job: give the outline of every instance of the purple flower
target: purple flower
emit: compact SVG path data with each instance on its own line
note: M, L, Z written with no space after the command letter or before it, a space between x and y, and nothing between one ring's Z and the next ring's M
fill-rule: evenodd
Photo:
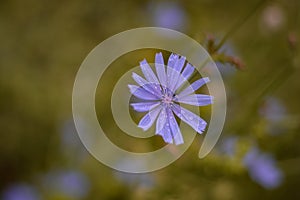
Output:
M157 3L153 3L149 4L149 10L152 16L153 21L155 26L163 27L177 30L181 30L181 31L185 29L187 25L187 17L185 12L182 6L179 4L175 2L161 2Z
M40 197L36 189L33 187L29 185L25 184L17 184L8 188L8 189L4 191L2 198L4 200L39 200L40 198Z
M162 136L166 143L173 143L173 139L176 145L182 144L184 142L179 127L175 118L174 114L190 126L196 131L201 134L204 130L207 124L202 118L190 111L180 106L179 103L187 104L197 106L204 106L212 103L213 97L208 95L196 94L192 94L209 81L209 78L201 78L182 90L181 87L194 72L194 67L188 63L185 66L186 58L175 54L170 55L166 68L165 66L162 53L157 53L155 57L155 65L157 76L154 73L145 59L140 62L141 69L146 79L143 78L135 73L132 76L139 86L133 85L128 85L131 93L136 97L144 101L136 103L131 103L131 106L138 112L148 112L137 125L145 131L149 129L154 123L156 120L156 134Z
M286 109L283 103L278 99L274 97L268 97L265 101L264 105L260 109L260 114L264 117L269 121L272 122L277 123L283 120L286 116Z
M248 168L249 174L253 181L257 182L258 183L262 186L267 189L272 189L277 187L282 183L283 177L282 171L276 166L276 163L274 159L270 154L262 153L256 148L252 148L246 155L244 159L244 163L247 168Z
M235 136L231 136L227 137L221 140L221 143L219 148L221 152L230 157L233 157L235 155L237 146L238 138Z
M75 199L79 198L80 199L84 197L88 194L90 186L90 183L87 177L82 173L78 171L72 171L74 170L69 171L65 170L59 170L57 171L52 171L45 175L44 180L43 180L45 188L52 193L60 193L66 195Z
M272 135L276 135L284 132L283 122L287 117L287 112L286 108L282 102L278 99L274 97L269 97L265 100L264 104L259 110L260 115L266 119L267 124L267 131Z

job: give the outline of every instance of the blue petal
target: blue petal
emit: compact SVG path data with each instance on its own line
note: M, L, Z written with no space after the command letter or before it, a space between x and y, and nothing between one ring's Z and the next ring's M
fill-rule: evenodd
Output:
M167 122L163 129L162 129L160 133L157 134L161 136L162 136L163 140L167 143L172 144L173 142L171 131L169 125L169 123Z
M159 135L161 135L166 143L173 143L173 138L175 143L177 145L184 143L181 132L173 114L171 109L169 108L162 108L162 110L157 120L156 125L156 133Z
M184 143L180 129L176 120L171 110L169 108L168 111L168 118L170 127L174 141L176 145L182 144Z
M194 71L194 67L189 63L188 62L182 73L182 76L186 79L187 79L191 76Z
M167 87L170 88L171 82L172 81L171 76L174 70L174 67L176 63L179 58L180 57L176 54L174 54L172 53L169 58L167 68Z
M161 108L163 107L159 106L157 107L152 110L141 119L138 126L139 127L143 129L145 131L149 129L155 121L158 115L161 110Z
M163 140L167 143L168 143L172 144L173 142L172 134L171 131L169 123L169 122L166 118L166 121L163 127L157 134L158 135L162 136Z
M167 79L166 75L164 62L163 58L162 53L157 53L155 57L155 65L157 74L160 82L162 86L167 87Z
M141 112L145 112L150 110L154 108L160 104L160 102L141 102L139 103L132 103L130 104L133 108L135 111Z
M182 91L178 94L178 98L182 98L183 97L191 94L197 90L202 86L210 81L208 77L204 77L206 78L202 78L194 82L189 86Z
M177 102L183 103L191 105L200 106L204 106L209 105L213 103L213 97L209 95L195 94L191 95L178 98Z
M157 134L161 133L161 132L165 125L167 121L167 117L166 108L163 107L158 117L158 119L156 123L156 132Z
M178 77L178 81L174 89L176 91L186 80L187 82L190 76L191 76L194 71L194 67L190 64L188 62L187 64L180 76Z
M183 67L185 63L186 57L182 56L181 55L180 59L178 59L174 66L174 69L179 72L181 72Z
M183 121L189 125L196 131L201 134L204 130L207 124L204 120L190 111L176 104L173 104L172 109L175 114Z
M137 74L133 72L132 75L132 77L136 82L138 84L141 86L142 86L149 83L149 82Z
M142 78L142 77L135 73L132 73L132 76L133 78L136 82L137 83L150 93L160 98L162 94L162 92L160 86L160 85L154 83L150 83L146 80Z
M169 58L168 61L168 62L167 66L173 68L179 57L177 54L174 54L172 53Z
M180 76L180 73L184 65L186 58L182 56L182 57L179 58L181 59L178 59L173 67L173 68L168 67L168 71L167 69L168 75L168 81L169 85L168 86L170 90L174 93L176 91L174 90L177 84L178 80Z
M146 100L158 100L161 98L159 98L155 95L152 94L146 90L142 87L141 87L134 85L128 85L128 86L130 90L131 94L141 99Z
M156 76L147 62L145 58L144 60L140 62L140 65L143 73L145 77L150 83L154 83L159 85L159 82Z

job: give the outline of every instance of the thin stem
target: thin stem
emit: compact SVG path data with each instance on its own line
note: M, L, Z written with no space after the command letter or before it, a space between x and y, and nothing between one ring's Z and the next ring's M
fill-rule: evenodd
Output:
M215 51L216 51L222 47L222 46L231 35L241 26L247 21L247 19L251 17L266 0L260 0L255 6L253 9L251 9L249 13L243 18L239 21L233 26L231 28L224 36L217 46L215 47ZM206 65L209 60L209 58L207 58L201 65L198 69L199 70L200 70ZM198 73L194 72L190 78L189 79L189 80L193 79L196 75Z
M256 118L252 116L257 112L257 109L260 105L261 100L268 94L271 93L286 81L292 75L294 71L294 67L287 67L279 70L277 74L273 77L272 77L270 81L257 95L255 99L251 104L250 102L250 108L248 108L248 112L246 112L244 116L238 124L240 124L240 125L236 127L236 132L240 133L244 132L244 129L246 129L254 122ZM249 124L246 127L245 124Z
M250 11L244 18L241 18L241 20L237 21L236 24L235 23L224 36L219 43L215 48L215 51L219 50L230 36L231 36L248 20L264 3L268 0L260 0Z
M239 21L233 26L231 28L224 36L219 43L215 48L214 50L216 51L220 49L226 41L234 32L238 30L238 28L244 24L261 6L263 4L268 0L260 0L250 11L246 16ZM209 60L208 57L201 65L198 69L199 70L200 70L206 65ZM189 79L190 80L192 80L197 75L196 70Z

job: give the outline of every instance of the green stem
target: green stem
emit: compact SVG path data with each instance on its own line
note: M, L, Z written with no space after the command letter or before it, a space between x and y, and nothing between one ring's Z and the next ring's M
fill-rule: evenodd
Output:
M247 112L239 123L237 123L241 126L237 126L236 129L237 133L242 133L246 129L252 124L254 123L256 118L253 116L256 115L257 110L260 105L261 101L267 94L271 93L286 81L292 75L294 71L294 67L286 67L281 69L280 69L277 74L273 77L272 78L268 84L259 92L258 93L254 101L249 104L250 108L248 108L248 112ZM245 124L249 124L246 127Z
M219 43L215 48L215 51L219 50L230 36L234 34L250 17L264 4L267 0L260 0L250 11L244 18L241 18L241 20L237 21L236 24L235 23L224 36Z
M224 36L217 46L216 45L215 51L219 50L226 41L230 36L231 35L241 26L247 21L247 19L251 17L266 0L260 0L250 12L243 18L239 21L232 27L231 28ZM200 66L200 67L196 69L200 70L206 65L209 60L209 58L207 58ZM190 80L191 80L195 77L197 73L195 71L189 79Z

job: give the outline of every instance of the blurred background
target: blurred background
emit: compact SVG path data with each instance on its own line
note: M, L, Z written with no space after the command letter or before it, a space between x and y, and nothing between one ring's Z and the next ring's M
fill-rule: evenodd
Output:
M252 199L300 199L300 123L300 108L299 104L300 90L300 64L299 47L300 25L300 2L296 0L253 0L249 1L227 0L147 1L127 0L95 1L73 0L54 1L34 0L0 0L0 132L0 198L4 200L28 200L125 199L215 199L219 200ZM226 122L222 135L213 151L204 159L198 159L198 152L204 135L197 135L196 140L184 155L170 166L155 172L135 175L118 172L103 165L90 155L79 140L72 118L72 88L76 73L85 57L94 47L107 38L124 30L146 26L157 26L171 28L182 32L195 39L205 47L217 63L224 79L228 98L228 110ZM155 137L145 140L136 140L123 136L114 123L110 109L110 98L113 86L121 75L133 67L137 66L139 61L146 58L153 62L156 49L131 52L121 57L107 70L100 82L96 100L96 106L100 124L110 130L110 139L116 144L133 151L140 152L163 145L161 138ZM210 110L208 106L203 113L209 119Z

